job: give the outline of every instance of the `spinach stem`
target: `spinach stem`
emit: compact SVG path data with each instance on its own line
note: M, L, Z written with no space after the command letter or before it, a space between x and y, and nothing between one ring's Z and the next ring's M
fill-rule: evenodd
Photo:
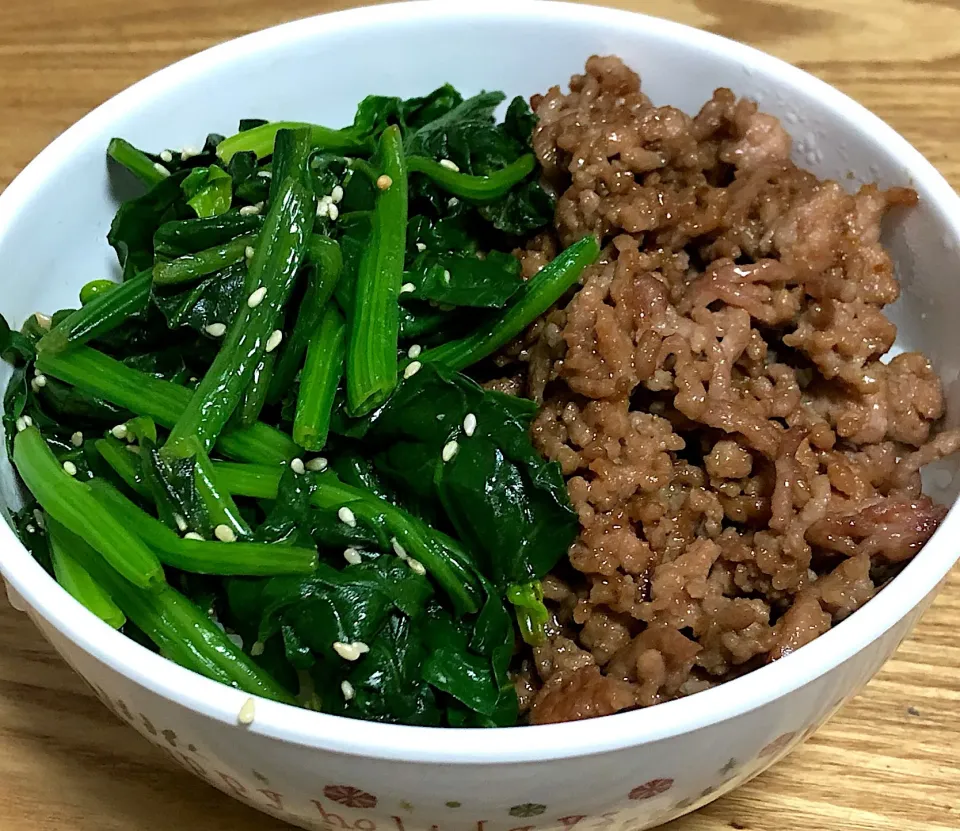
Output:
M260 160L273 154L277 135L282 130L307 130L310 148L346 154L355 153L368 153L372 151L370 139L358 139L354 131L350 128L339 130L302 122L292 122L283 121L268 123L236 134L223 140L217 147L217 156L226 163L238 152L254 152Z
M149 188L168 178L169 173L165 174L158 169L153 161L144 153L122 138L112 138L108 145L107 152L109 157L123 166Z
M385 130L380 140L379 163L382 173L378 180L379 190L372 218L370 239L361 256L356 285L356 296L353 304L346 367L347 402L352 415L360 416L368 413L384 402L397 384L397 353L399 333L399 297L405 257L408 204L407 176L401 135L398 127L392 126Z
M255 233L238 237L225 243L194 253L185 254L172 260L159 262L154 265L152 272L154 283L159 286L173 286L192 281L244 260L247 247L255 247L258 237Z
M293 431L294 441L300 446L315 452L322 450L327 440L336 393L343 374L347 332L346 321L336 304L329 304L309 342L305 363L301 376Z
M461 370L492 354L508 343L550 308L579 278L585 268L597 259L600 249L597 240L592 236L587 236L570 246L526 283L517 293L511 303L499 316L464 338L447 342L423 352L418 360L442 363L456 370Z
M409 156L408 161L408 169L410 173L424 174L445 191L474 204L483 204L500 200L514 187L525 179L536 168L536 160L533 154L527 154L494 173L482 176L471 175L452 170L430 159L419 156Z

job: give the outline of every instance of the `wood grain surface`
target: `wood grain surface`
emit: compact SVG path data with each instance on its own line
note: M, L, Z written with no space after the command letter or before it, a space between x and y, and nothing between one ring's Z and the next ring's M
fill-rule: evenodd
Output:
M960 829L960 572L955 574L914 635L869 687L811 740L768 773L698 813L670 824L669 831L886 831ZM12 831L170 831L280 831L281 825L236 803L183 772L101 706L39 636L30 623L0 600L0 829ZM220 41L279 22L352 4L347 0L0 0L0 185L4 186L50 140L89 110L133 82L182 57ZM958 187L960 177L960 0L610 0L609 4L667 17L750 43L805 68L853 96L900 130Z

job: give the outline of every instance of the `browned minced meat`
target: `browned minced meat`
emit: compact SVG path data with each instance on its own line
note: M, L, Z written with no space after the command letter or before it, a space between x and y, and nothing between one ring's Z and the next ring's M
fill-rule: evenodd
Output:
M894 566L916 555L946 513L920 492L919 468L960 448L960 433L932 433L945 408L940 383L925 356L910 352L882 362L897 333L882 311L900 293L890 257L880 242L880 221L890 207L914 205L914 191L866 186L854 195L793 165L790 138L777 120L721 88L694 118L671 107L654 107L640 90L639 78L616 58L593 57L566 94L556 87L532 102L539 118L534 149L559 196L554 235L541 235L520 254L527 278L584 233L599 235L605 251L568 304L550 311L499 357L505 378L492 386L542 402L533 437L541 453L560 464L582 528L568 560L544 586L555 615L548 643L535 649L517 676L522 702L534 724L600 716L697 692L796 650L869 601Z

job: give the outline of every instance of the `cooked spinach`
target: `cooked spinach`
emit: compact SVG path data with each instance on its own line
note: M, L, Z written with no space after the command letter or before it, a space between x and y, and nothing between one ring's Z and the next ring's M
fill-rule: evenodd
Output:
M14 463L29 493L28 505L14 516L15 529L39 562L82 604L130 637L193 670L254 694L351 717L405 724L486 727L516 724L519 707L509 671L520 638L534 644L543 637L546 615L540 581L567 551L578 526L559 469L536 454L529 435L536 404L485 390L468 372L484 378L483 362L566 293L599 250L592 238L575 244L533 279L525 283L514 250L553 219L554 200L543 187L530 141L536 120L523 99L514 99L498 121L503 94L488 91L467 98L447 84L420 98L368 96L347 128L247 119L231 137L210 133L200 150L146 152L116 138L107 153L141 182L146 192L120 205L109 232L122 280L89 274L78 309L30 317L18 332L0 318L0 356L14 367L3 398L3 421Z

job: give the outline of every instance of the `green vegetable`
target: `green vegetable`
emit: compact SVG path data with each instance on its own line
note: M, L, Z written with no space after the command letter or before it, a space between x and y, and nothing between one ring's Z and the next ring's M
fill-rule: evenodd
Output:
M169 175L169 171L157 161L148 156L128 142L120 138L113 138L108 145L107 152L110 158L120 164L136 176L144 184L151 187L166 179Z
M304 369L301 375L293 432L294 442L308 450L321 451L326 443L335 397L343 372L347 326L342 314L334 304L326 310L309 342Z
M244 131L222 141L217 148L217 155L225 162L229 162L237 152L251 152L261 159L273 154L276 137L282 130L299 131L306 131L311 148L348 153L369 151L370 147L369 141L359 137L352 129L337 130L301 122L272 122Z
M70 595L103 621L115 629L120 629L127 622L123 613L110 598L108 594L91 578L89 574L73 557L65 547L61 526L55 523L49 523L50 548L54 573L58 582Z
M372 220L371 236L359 264L356 286L356 296L351 315L350 337L346 365L346 387L349 406L353 414L362 415L381 405L397 384L397 347L399 335L399 299L404 260L407 218L407 185L404 155L399 128L391 127L384 131L379 148L380 190Z
M524 180L536 168L536 158L531 154L526 154L489 175L476 176L459 172L432 160L417 156L411 156L407 162L410 173L423 173L444 190L455 196L477 204L492 203L504 198L510 191Z
M208 218L222 214L229 210L231 205L233 181L230 175L215 164L206 168L200 167L193 168L181 184L187 203L195 212L199 218Z
M419 359L423 362L432 361L457 369L463 369L490 355L516 337L529 325L545 312L576 283L585 268L599 257L599 244L592 235L574 243L527 282L514 297L512 302L498 318L481 326L475 333L456 341L451 341L424 352Z
M253 247L257 241L256 235L238 237L222 245L192 254L187 254L170 261L158 262L153 268L153 281L160 286L169 286L191 281L220 270L245 259L247 249Z
M79 296L81 305L85 306L98 296L117 288L117 284L114 281L102 279L90 281L82 287Z

